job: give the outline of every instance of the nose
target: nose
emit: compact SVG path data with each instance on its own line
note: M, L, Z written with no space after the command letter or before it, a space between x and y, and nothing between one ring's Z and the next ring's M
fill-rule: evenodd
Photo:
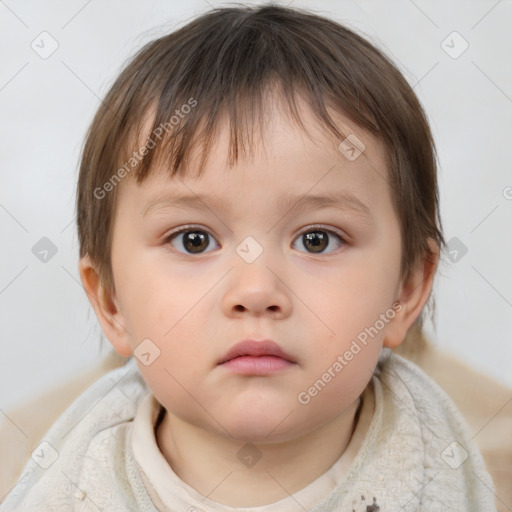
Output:
M291 311L291 292L287 285L287 277L283 271L269 266L267 260L261 257L251 263L240 260L228 275L228 281L224 293L222 304L223 311L226 315L234 318L250 315L258 317L265 316L274 319L283 319L289 316Z

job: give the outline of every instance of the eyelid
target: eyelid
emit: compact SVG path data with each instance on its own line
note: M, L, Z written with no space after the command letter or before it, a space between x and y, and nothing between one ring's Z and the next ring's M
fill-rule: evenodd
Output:
M329 226L320 224L309 224L301 228L296 236L299 236L304 233L316 229L321 229L335 234L346 242L350 238L346 233ZM165 240L167 240L172 236L179 234L188 230L195 229L203 231L207 233L211 236L215 238L213 234L207 229L199 225L190 224L181 226L178 230L172 232L165 236Z
M208 234L213 238L216 239L216 237L207 229L199 225L189 224L191 225L184 225L177 229L164 236L164 242L166 243L170 241L171 237L173 237L187 231L195 230L199 231L203 231Z
M309 231L312 231L316 229L325 231L334 234L340 238L344 243L349 243L350 238L348 234L338 229L326 225L318 224L310 224L301 229L298 234L297 237Z
M170 234L176 234L186 230L195 229L204 231L209 233L209 230L199 225L191 224L186 224L181 226L176 230L171 232Z

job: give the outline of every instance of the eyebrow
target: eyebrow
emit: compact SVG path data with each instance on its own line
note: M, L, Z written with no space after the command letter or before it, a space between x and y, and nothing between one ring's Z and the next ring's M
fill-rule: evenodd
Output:
M370 221L372 217L369 207L354 195L347 192L340 192L321 195L285 196L278 203L279 210L284 214L288 214L296 212L302 209L308 209L317 210L330 208L331 209L351 212L359 216L364 220ZM140 214L145 218L148 214L169 208L196 208L206 210L210 210L210 206L223 213L227 213L230 206L222 196L212 195L190 194L192 195L170 196L160 196L152 200L143 207Z

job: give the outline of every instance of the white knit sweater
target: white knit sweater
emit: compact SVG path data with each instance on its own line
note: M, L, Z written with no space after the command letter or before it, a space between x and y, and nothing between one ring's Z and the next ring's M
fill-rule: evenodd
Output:
M344 511L356 512L495 512L493 484L462 417L446 394L415 365L388 351L381 359L372 379L375 402L375 410L365 438L343 481L313 511L318 512ZM147 491L132 449L129 432L139 406L150 392L138 371L135 361L131 359L127 364L104 375L73 402L46 434L43 441L33 453L18 482L0 506L0 510L17 512L84 511L106 512L135 511L159 512ZM248 512L257 508L236 509Z

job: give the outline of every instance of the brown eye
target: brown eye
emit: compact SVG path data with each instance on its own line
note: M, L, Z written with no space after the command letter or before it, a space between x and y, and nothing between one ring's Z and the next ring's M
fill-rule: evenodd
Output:
M205 252L213 239L210 240L211 236L206 231L195 229L187 229L170 235L166 240L175 248L187 254L199 254Z
M328 245L329 241L328 234L324 231L314 231L314 232L303 234L303 243L305 247L312 250L312 252L322 252Z
M326 248L330 247L331 251L336 249L345 243L345 242L341 236L330 230L319 228L310 229L310 230L302 233L297 240L301 242L302 246L306 249L306 251L312 254L320 254L325 252ZM336 242L337 239L340 242Z

